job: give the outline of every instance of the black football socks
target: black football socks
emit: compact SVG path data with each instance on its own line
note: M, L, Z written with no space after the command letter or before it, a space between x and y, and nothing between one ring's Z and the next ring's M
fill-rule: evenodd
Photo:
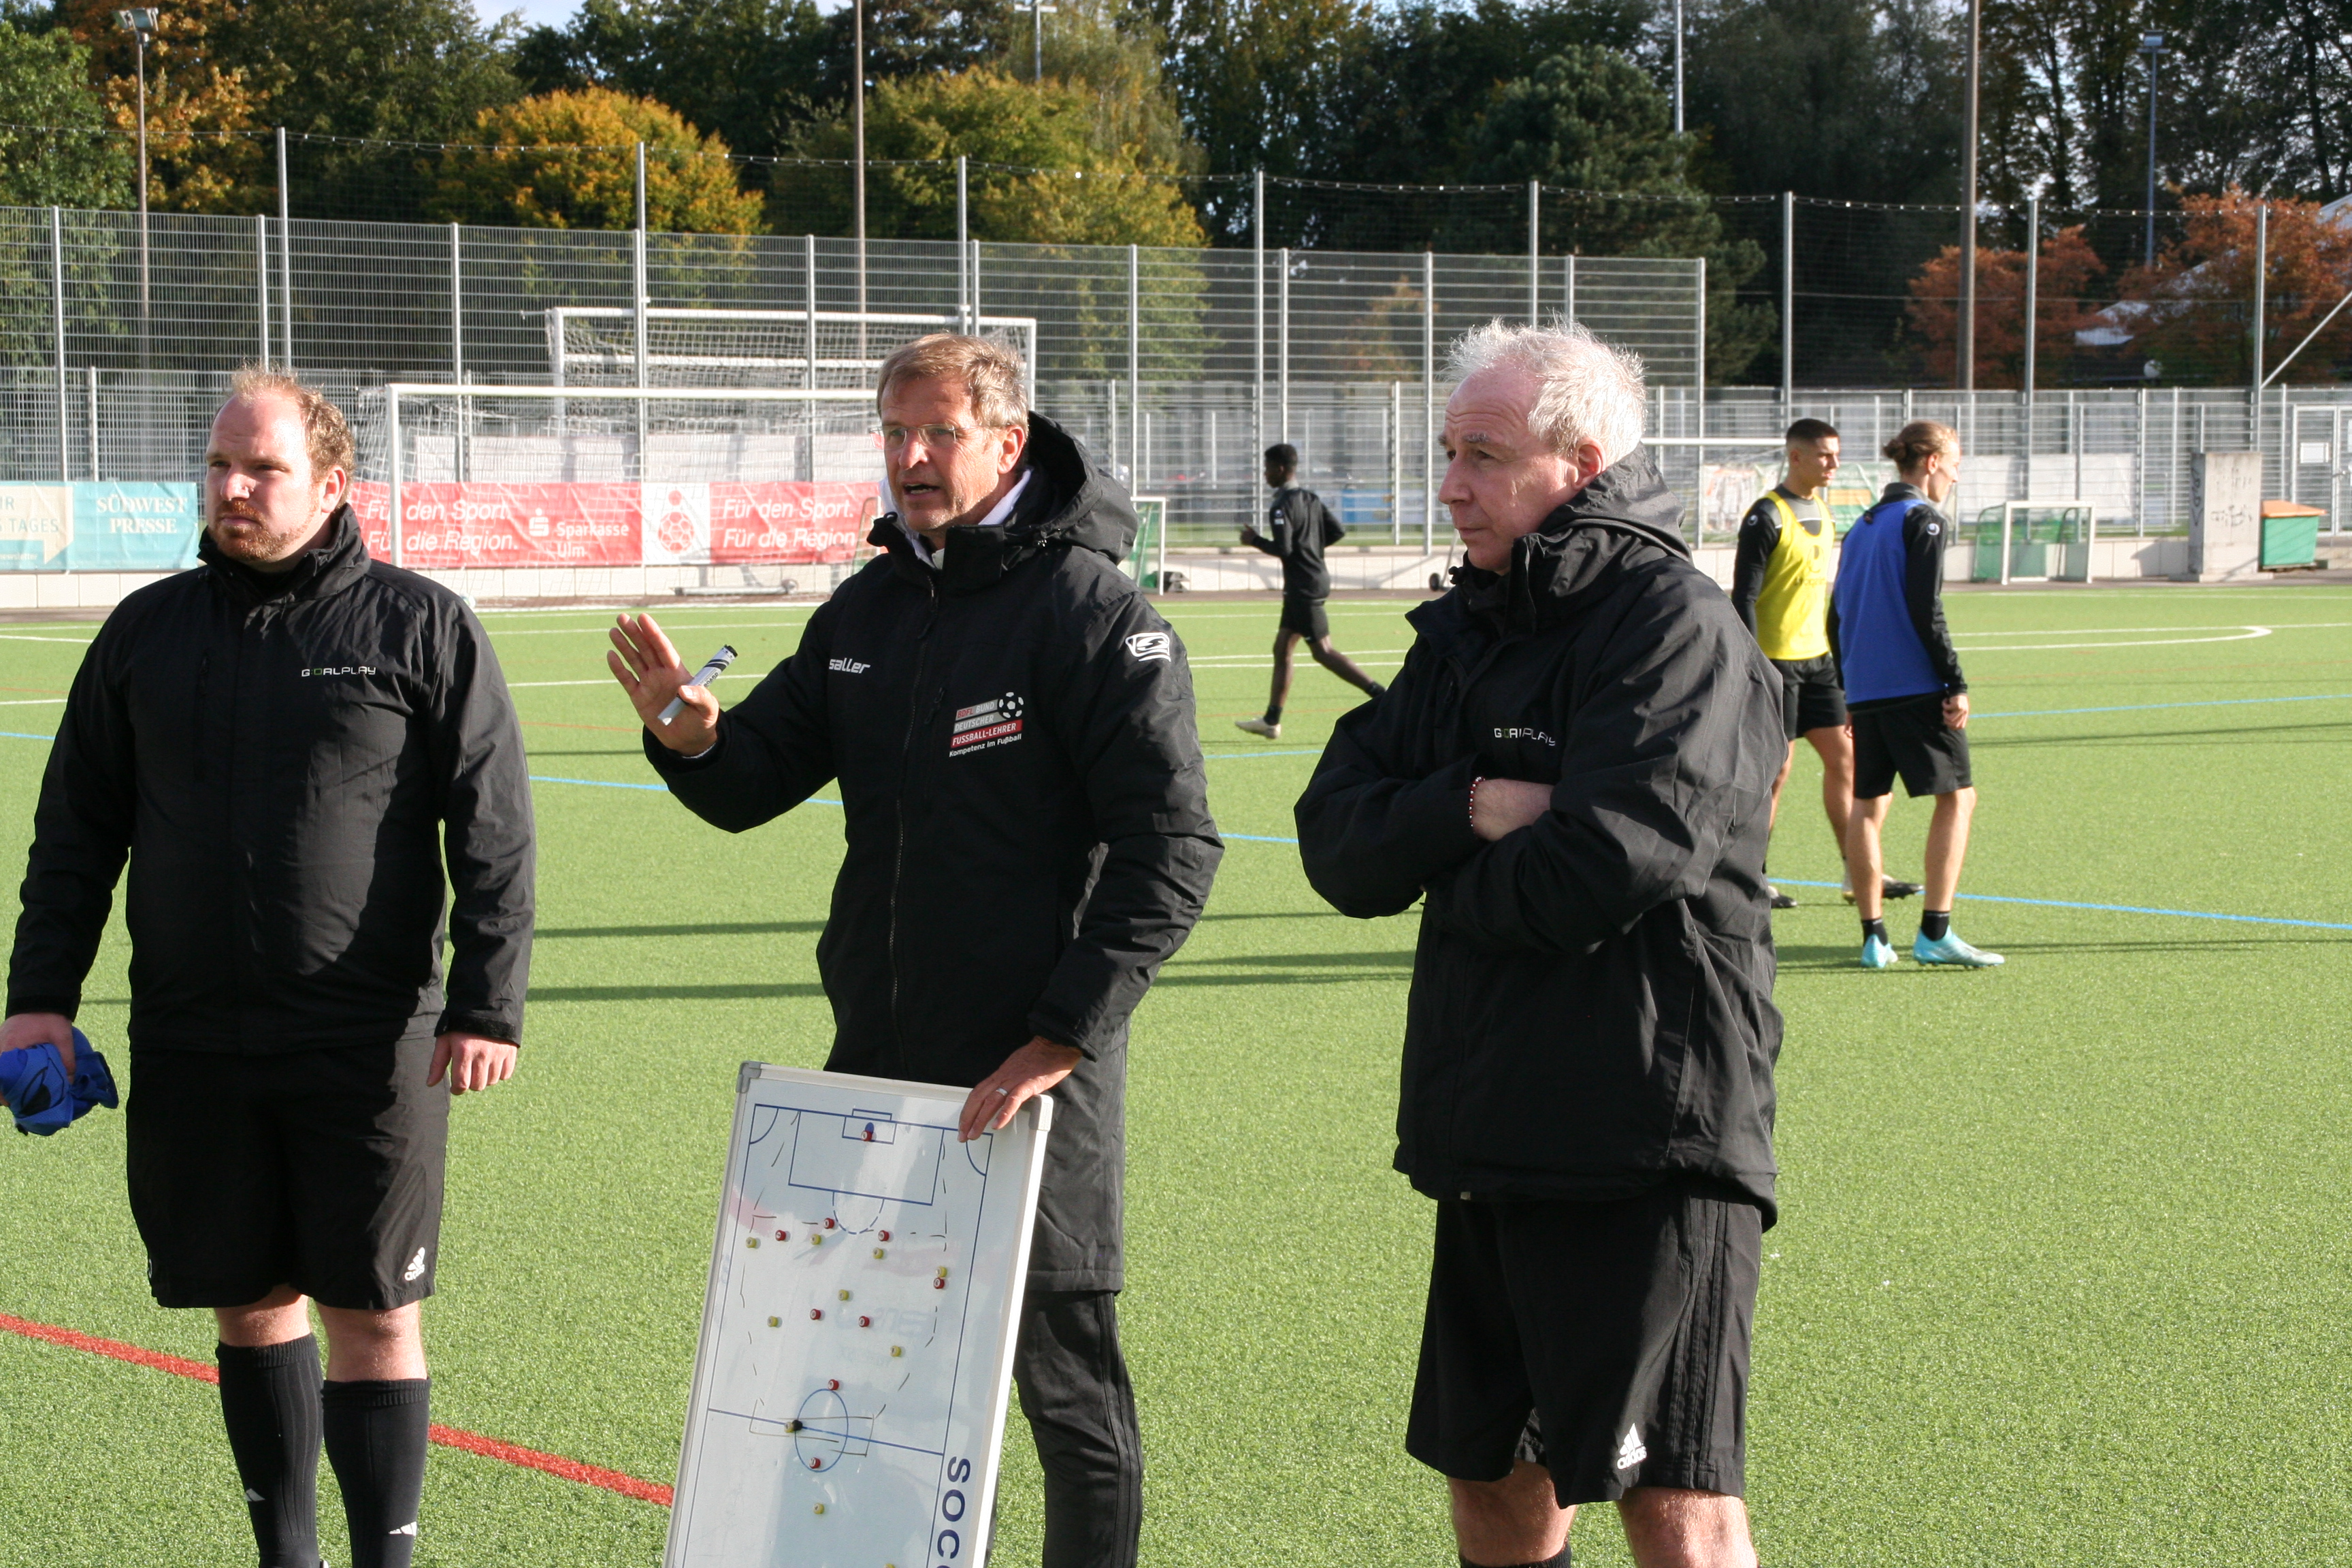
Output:
M1864 920L1862 923L1864 934L1865 941L1873 937L1892 946L1883 918Z
M408 1568L415 1552L429 1426L429 1378L409 1380L330 1382L323 1384L324 1445L343 1497L354 1568Z
M1951 910L1923 910L1921 919L1921 933L1929 942L1940 942L1948 932L1950 923Z
M321 1440L320 1369L316 1337L309 1336L268 1347L216 1346L219 1392L225 1424L258 1547L260 1568L319 1568L315 1475Z
M1278 725L1284 710L1281 705L1271 705L1264 711L1263 721L1268 725Z

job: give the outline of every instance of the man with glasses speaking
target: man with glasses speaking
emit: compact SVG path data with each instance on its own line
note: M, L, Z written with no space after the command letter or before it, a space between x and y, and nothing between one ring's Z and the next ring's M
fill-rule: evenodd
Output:
M724 715L649 616L621 616L608 660L646 727L646 752L678 800L712 825L735 833L759 826L838 779L847 840L817 959L837 1026L828 1069L973 1087L961 1116L964 1139L1006 1125L1023 1102L1051 1089L1056 1103L1013 1372L1045 1474L1045 1568L1133 1564L1139 1537L1141 1461L1132 1393L1118 1341L1114 1301L1122 1283L1123 1091L1129 1016L1200 914L1223 848L1209 814L1185 649L1118 566L1135 536L1135 511L1121 487L1052 420L1028 410L1018 356L988 340L935 333L896 351L878 373L879 443L894 506L869 536L884 551L812 616L798 650Z

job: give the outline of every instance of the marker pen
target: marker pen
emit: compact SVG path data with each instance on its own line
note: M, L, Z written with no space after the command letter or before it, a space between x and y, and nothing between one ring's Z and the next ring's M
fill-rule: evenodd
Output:
M688 684L705 688L727 668L737 657L737 652L731 646L722 645ZM674 699L658 715L658 721L667 727L686 705L681 696Z

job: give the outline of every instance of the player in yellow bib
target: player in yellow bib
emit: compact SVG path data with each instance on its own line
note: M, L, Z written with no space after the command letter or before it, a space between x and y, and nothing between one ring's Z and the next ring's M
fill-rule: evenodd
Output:
M1786 469L1782 481L1748 509L1738 536L1732 595L1735 607L1782 676L1784 728L1790 742L1790 754L1773 785L1772 812L1775 821L1782 790L1793 766L1796 741L1801 735L1822 757L1823 805L1843 865L1846 826L1853 805L1853 753L1844 698L1826 633L1826 608L1834 574L1835 531L1825 491L1840 463L1840 434L1825 421L1805 417L1786 430ZM1889 900L1911 897L1920 890L1917 884L1885 877L1882 895ZM1772 908L1793 907L1794 900L1772 886ZM1849 903L1854 900L1849 877L1841 894Z

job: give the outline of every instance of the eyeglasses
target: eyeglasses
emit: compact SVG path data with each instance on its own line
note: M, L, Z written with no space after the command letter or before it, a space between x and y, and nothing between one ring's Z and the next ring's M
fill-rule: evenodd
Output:
M980 436L990 433L992 427L979 427L969 430L948 425L927 425L919 426L885 426L871 431L877 448L888 452L897 452L904 448L911 437L928 449L941 450L952 449Z

